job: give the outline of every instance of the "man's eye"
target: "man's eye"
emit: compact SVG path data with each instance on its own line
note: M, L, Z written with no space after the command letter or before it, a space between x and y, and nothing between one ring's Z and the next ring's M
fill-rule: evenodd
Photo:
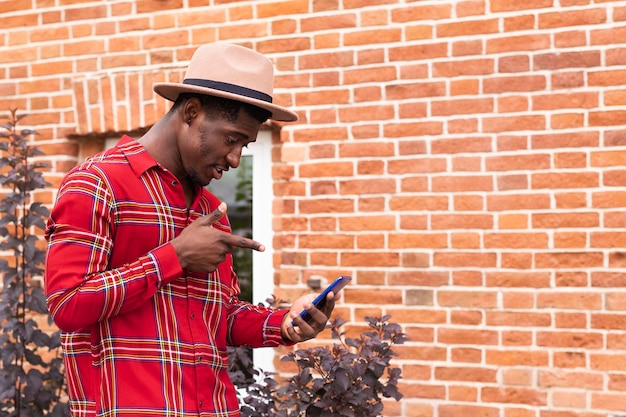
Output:
M229 145L233 145L237 143L237 142L238 141L233 138L229 136L228 137L227 135L226 140Z

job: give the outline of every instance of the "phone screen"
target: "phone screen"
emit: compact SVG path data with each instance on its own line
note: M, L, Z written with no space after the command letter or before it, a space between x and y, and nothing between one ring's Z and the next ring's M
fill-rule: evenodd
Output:
M326 287L323 292L318 295L313 301L312 304L316 306L319 310L325 306L328 293L332 291L335 294L345 287L351 280L353 278L350 276L340 276L331 283L331 284ZM299 314L306 322L310 322L312 318L306 310L304 310ZM296 325L292 320L292 325L296 326Z

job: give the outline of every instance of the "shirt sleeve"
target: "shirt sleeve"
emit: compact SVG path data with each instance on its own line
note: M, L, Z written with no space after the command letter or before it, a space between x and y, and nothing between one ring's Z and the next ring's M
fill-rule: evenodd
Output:
M260 306L256 306L245 302L238 302L231 306L231 311L229 323L229 344L236 346L253 347L274 347L282 345L293 345L296 343L283 339L281 331L281 327L284 317L288 314L289 310L281 309L276 310Z
M90 171L75 171L69 175L59 189L59 195L47 224L46 237L48 244L44 281L50 313L58 327L65 331L75 331L122 313L135 309L155 294L160 286L177 278L183 273L172 244L167 243L160 246L133 261L115 269L110 269L109 264L114 232L114 215L112 193L99 176Z

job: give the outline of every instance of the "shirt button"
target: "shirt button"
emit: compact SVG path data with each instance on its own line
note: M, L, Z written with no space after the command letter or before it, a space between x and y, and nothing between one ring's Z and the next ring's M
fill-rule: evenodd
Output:
M200 356L198 359L199 362L202 362L203 358Z
M178 181L174 180L173 180L171 184L173 185L171 186L176 186L178 185Z
M203 401L200 401L199 406L202 407L203 405Z
M195 313L191 313L191 319L194 319L195 317Z

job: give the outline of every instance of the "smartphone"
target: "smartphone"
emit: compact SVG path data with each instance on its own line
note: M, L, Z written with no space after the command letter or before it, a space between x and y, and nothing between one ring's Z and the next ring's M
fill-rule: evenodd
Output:
M324 307L328 293L332 291L335 294L345 287L353 278L350 276L339 276L329 285L325 288L323 292L318 295L311 303L319 309ZM303 310L300 315L307 323L313 320L310 315L307 310ZM292 320L292 326L298 326L293 321Z

